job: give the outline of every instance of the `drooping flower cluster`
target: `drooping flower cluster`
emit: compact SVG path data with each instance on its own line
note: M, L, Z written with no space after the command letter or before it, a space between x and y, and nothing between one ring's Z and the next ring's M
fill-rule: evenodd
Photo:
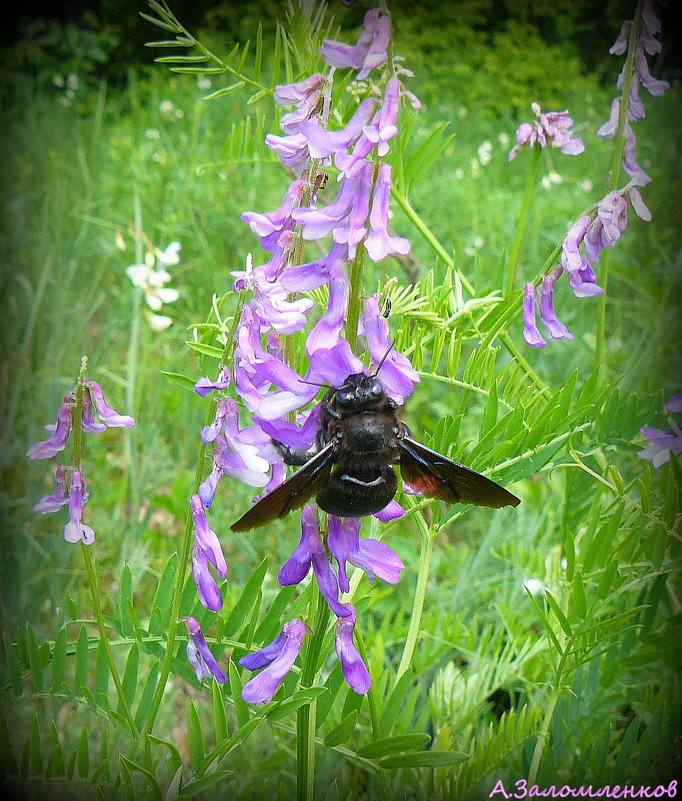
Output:
M540 105L534 102L531 107L537 119L533 124L525 122L520 125L516 132L516 144L509 153L508 158L511 162L526 145L532 148L537 145L542 148L549 145L568 155L578 155L585 151L582 139L574 138L569 130L574 123L567 110L559 112L542 112Z
M67 504L70 518L64 529L64 536L67 541L74 543L80 540L89 545L96 539L93 529L83 522L83 508L89 497L82 468L62 465L56 469L56 488L54 492L43 497L33 509L40 514L54 513ZM83 383L81 428L85 433L99 434L111 427L133 427L136 421L130 416L120 414L110 407L105 398L101 386L96 382L84 378ZM65 395L59 410L56 424L45 425L45 430L51 434L50 438L33 444L27 452L27 459L34 460L50 458L64 450L74 427L74 416L77 400L77 392L75 388Z
M366 255L374 261L409 252L410 242L388 230L391 182L391 166L379 162L396 136L398 109L403 87L398 77L387 77L382 98L376 85L341 130L329 130L332 70L328 75L317 74L297 83L276 88L275 101L295 108L281 119L285 136L268 136L266 142L296 174L279 209L270 213L246 212L242 216L271 258L257 267L249 255L244 271L234 272L236 291L250 291L251 299L241 308L231 367L223 367L217 381L204 378L195 387L202 396L232 384L250 415L250 424L241 428L236 401L223 397L218 400L215 421L202 432L203 442L214 442L213 469L198 491L204 507L211 506L220 477L226 474L269 492L287 477L282 451L313 452L319 445L322 404L314 402L321 386L339 387L350 374L370 371L353 351L345 336L350 294L349 263ZM360 520L327 516L327 532L322 529L317 506L311 502L302 510L300 542L279 573L280 585L298 584L312 571L324 598L337 618L336 647L346 680L358 694L368 691L370 676L352 641L356 615L353 605L342 601L340 594L349 590L348 563L358 566L370 577L396 583L404 566L397 554L379 540L360 538ZM357 333L376 369L381 363L380 379L388 396L400 404L410 395L418 376L405 356L393 349L386 319L382 316L377 295L365 298ZM250 670L264 669L244 687L243 698L254 703L270 700L300 651L307 628L299 619L288 622L274 642L239 662ZM386 62L391 29L391 16L374 8L366 14L361 36L354 47L327 39L320 50L330 67L351 67L362 79ZM305 349L307 368L302 376L284 360L281 336L304 330L315 304L302 293L325 286L328 291L328 305L307 335ZM223 605L207 563L220 567L206 553L194 571L201 598L212 609ZM323 186L317 166L333 164L338 171L339 188L335 198L326 204L319 201ZM332 235L326 255L299 264L297 240L319 242ZM382 520L393 519L404 511L393 501L376 515ZM392 74L408 74L403 68Z
M567 338L572 339L572 335L556 316L553 302L554 286L562 274L566 272L569 284L577 298L599 296L604 292L597 282L597 275L593 266L598 264L601 251L615 244L627 227L628 217L628 201L639 218L645 221L651 220L651 214L635 187L629 184L622 190L615 190L609 193L598 203L594 216L587 214L582 215L567 233L563 243L560 264L542 279L539 290L539 308L541 320L551 339ZM524 326L523 335L526 342L533 347L544 347L546 343L536 326L535 285L529 281L524 290Z
M669 421L671 427L667 430L651 427L644 427L640 429L641 434L649 441L643 450L638 452L638 457L651 461L654 468L658 468L669 461L671 454L679 455L682 451L682 430L679 423L671 415ZM667 399L666 408L669 413L678 415L682 413L682 393L678 393Z
M624 22L618 37L609 52L614 55L625 55L630 47L634 47L633 70L626 105L624 128L625 143L622 164L623 168L637 186L646 186L652 179L636 161L635 156L636 139L630 123L644 117L645 113L644 105L639 95L640 86L644 86L651 96L660 97L670 88L669 82L654 78L650 73L646 55L654 55L661 52L662 44L655 38L661 29L661 24L655 12L655 0L644 0L640 19ZM612 138L618 134L622 97L615 97L612 103L609 120L599 128L597 135L603 138ZM617 80L617 89L623 92L625 85L627 58ZM635 32L634 41L630 41L635 23L638 28Z

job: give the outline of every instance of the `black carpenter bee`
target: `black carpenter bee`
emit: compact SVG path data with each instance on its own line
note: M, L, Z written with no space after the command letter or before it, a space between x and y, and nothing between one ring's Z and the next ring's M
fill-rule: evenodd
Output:
M467 503L494 508L518 505L521 500L493 481L411 439L409 428L397 418L397 405L386 393L376 375L350 374L340 388L331 388L324 397L321 425L315 455L297 452L275 441L287 464L303 466L288 479L261 499L231 527L234 532L247 531L275 520L304 505L313 497L321 509L331 514L346 517L358 517L378 512L392 500L397 490L398 478L392 465L399 465L403 482L417 493L451 503Z

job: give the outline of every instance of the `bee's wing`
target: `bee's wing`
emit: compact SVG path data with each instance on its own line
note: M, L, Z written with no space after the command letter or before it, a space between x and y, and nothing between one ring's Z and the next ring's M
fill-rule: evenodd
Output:
M517 506L521 501L501 486L488 478L460 464L455 462L408 437L403 437L400 442L400 469L403 482L415 491L428 497L434 497L449 503L467 503L494 508L500 508L504 506Z
M241 532L249 530L286 516L289 512L302 506L312 497L316 495L328 477L334 463L335 449L334 443L329 443L325 447L289 478L261 499L235 523L231 527L232 531Z

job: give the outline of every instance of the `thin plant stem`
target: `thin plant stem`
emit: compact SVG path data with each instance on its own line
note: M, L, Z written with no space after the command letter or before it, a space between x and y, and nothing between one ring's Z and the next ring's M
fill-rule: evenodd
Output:
M433 548L433 544L436 534L428 525L421 514L416 514L415 518L419 527L421 539L421 548L417 576L417 581L408 631L396 676L396 684L410 666L416 645L422 617L431 557Z
M81 548L85 566L92 599L94 613L99 633L99 640L104 649L110 674L114 683L123 713L130 728L131 734L136 740L139 736L139 732L127 701L110 646L103 615L101 601L102 595L99 584L95 561L89 546L81 541ZM82 462L82 427L84 400L84 388L85 374L87 367L87 357L83 355L76 388L76 398L73 415L73 470L80 470Z
M514 238L510 251L504 285L504 293L508 294L512 289L521 245L525 231L528 213L537 176L539 164L543 149L537 144L532 147L532 159L531 166L529 171Z
M638 0L632 24L629 32L627 53L623 73L624 79L620 98L618 127L614 143L613 157L609 180L609 192L614 191L618 187L625 144L625 131L627 123L627 114L630 92L632 85L635 51L642 24L642 14L643 0ZM600 284L603 290L599 303L595 347L595 364L598 368L603 364L606 332L606 317L607 291L610 263L609 253L607 249L600 261Z
M314 698L311 702L302 706L297 710L297 801L314 801L315 761L316 702ZM307 644L302 669L300 683L302 688L312 687L315 682L320 654L330 615L330 609L320 590L316 588L313 598L316 605L315 619L312 635Z
M189 562L193 539L193 516L188 508L180 552L180 558L173 587L168 621L166 650L157 685L144 726L144 733L149 734L152 730L163 696L170 672L174 654L180 606ZM242 291L239 296L233 322L228 335L221 359L221 364L229 364L234 346L234 339L241 315L241 311L246 291ZM197 493L202 480L207 447L202 440L198 455L192 494ZM204 425L210 425L214 415L214 404L209 404Z

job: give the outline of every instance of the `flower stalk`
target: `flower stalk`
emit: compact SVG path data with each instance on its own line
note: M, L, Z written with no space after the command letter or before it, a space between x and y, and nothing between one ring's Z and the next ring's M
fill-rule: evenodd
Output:
M503 290L506 296L513 289L513 283L521 245L525 231L526 223L537 176L540 160L542 153L542 147L536 143L532 148L532 157L531 164L527 179L514 238L511 248Z

